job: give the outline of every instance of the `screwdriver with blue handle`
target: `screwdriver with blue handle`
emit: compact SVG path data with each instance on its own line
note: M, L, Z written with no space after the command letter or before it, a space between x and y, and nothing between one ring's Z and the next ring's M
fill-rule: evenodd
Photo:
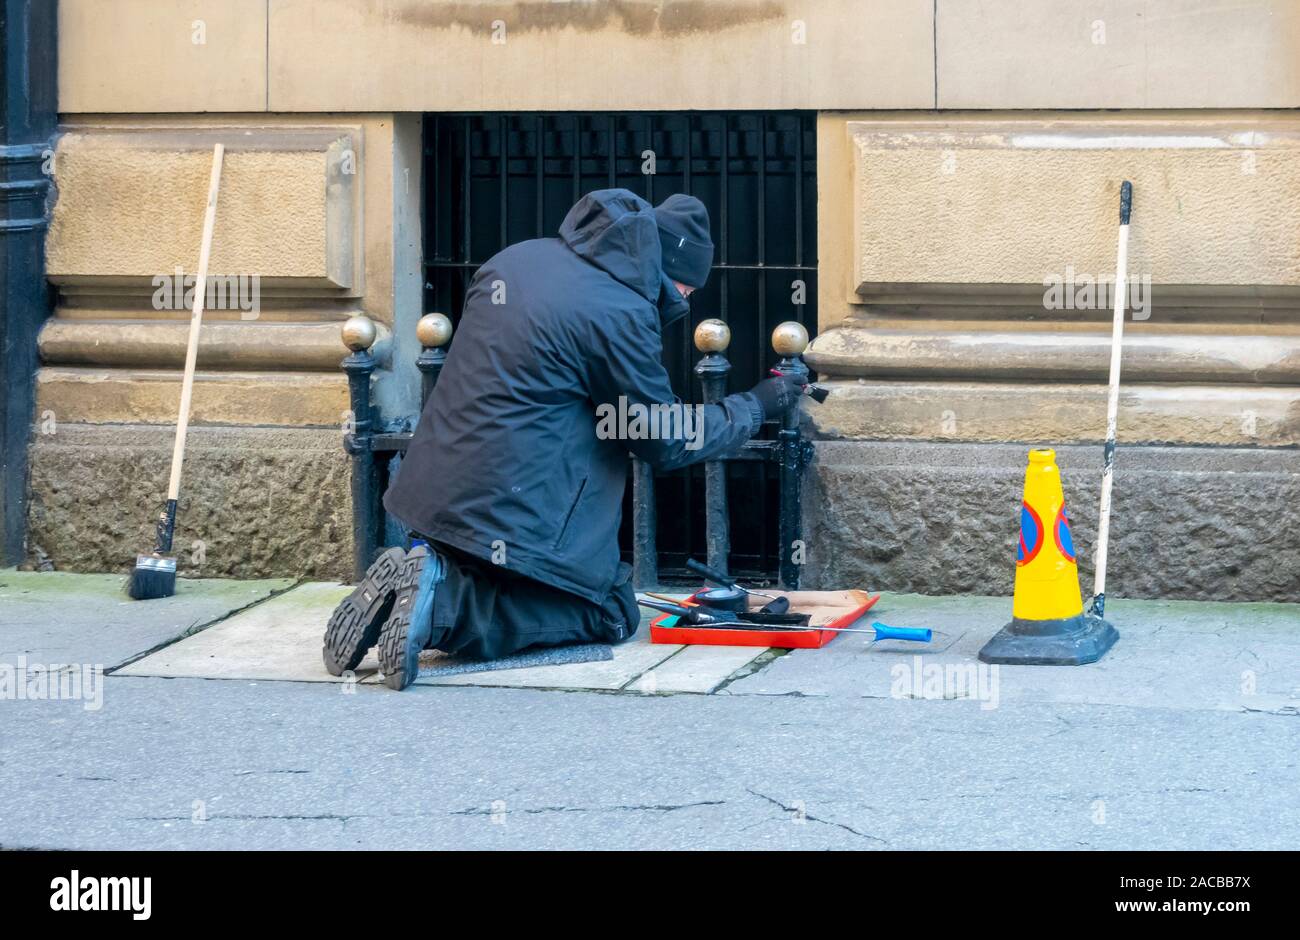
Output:
M898 627L891 626L878 622L873 622L871 627L875 634L876 640L894 639L921 642L930 642L932 638L932 630L928 628Z
M872 634L877 641L892 639L919 642L930 642L932 638L932 631L928 628L894 627L877 622L873 622L870 629L848 628L841 628L830 626L812 626L796 628L806 630L825 630L837 632Z

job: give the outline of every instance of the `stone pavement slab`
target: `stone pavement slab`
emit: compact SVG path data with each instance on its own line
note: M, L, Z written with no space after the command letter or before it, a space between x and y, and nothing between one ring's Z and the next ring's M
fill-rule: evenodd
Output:
M646 609L643 614L638 633L625 644L613 647L614 659L606 662L514 669L493 674L485 673L468 674L451 679L421 678L416 683L426 685L469 685L524 688L585 689L608 691L620 690L650 694L682 693L687 692L706 693L714 691L730 677L757 657L767 652L766 648L708 647L650 643L649 622L657 614ZM683 598L688 595L679 588L658 588L654 591L665 596Z
M1001 702L1055 702L1300 713L1300 605L1112 600L1106 610L1122 639L1099 663L1076 667L1014 666L987 667L977 663L978 650L1011 617L1008 598L949 597L885 594L871 616L889 625L931 627L936 633L932 645L893 641L874 644L869 636L843 634L821 650L795 650L755 674L731 683L725 694L804 695L839 697L979 697L996 675L995 698ZM963 670L968 681L940 682L939 671L948 671L958 681Z
M630 691L652 694L685 693L709 694L714 691L733 675L761 656L768 654L767 647L744 647L687 645L680 647L676 653L644 673L626 687Z
M23 572L0 569L0 662L14 664L20 655L35 664L96 664L110 669L293 586L290 580L237 581L216 579L178 579L176 596L137 602L125 596L126 576L48 572Z
M335 682L346 681L330 675L323 666L321 647L325 624L334 608L352 589L336 583L319 582L304 584L245 611L209 629L167 647L118 671L116 675ZM373 650L355 673L355 680L365 681L373 678L378 667Z
M614 660L606 662L515 669L493 673L477 673L443 679L429 677L418 679L417 683L427 685L467 685L526 688L585 689L611 691L619 690L649 694L692 693L710 694L748 664L768 652L767 647L719 647L650 643L649 622L657 614L648 610L643 613L639 633L625 644L613 647ZM675 587L655 591L666 596L683 598L687 595Z
M638 633L625 643L613 646L613 659L606 661L534 667L440 677L419 677L414 684L433 686L477 686L523 688L615 691L627 687L640 676L680 650L682 646L650 644L648 625L643 621Z

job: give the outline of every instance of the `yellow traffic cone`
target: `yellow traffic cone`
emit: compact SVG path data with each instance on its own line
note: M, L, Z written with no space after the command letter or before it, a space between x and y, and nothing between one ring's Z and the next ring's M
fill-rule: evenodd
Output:
M1011 664L1075 665L1098 661L1119 637L1112 624L1083 611L1075 552L1054 450L1038 449L1029 451L1017 549L1012 621L990 640L978 655L986 663Z

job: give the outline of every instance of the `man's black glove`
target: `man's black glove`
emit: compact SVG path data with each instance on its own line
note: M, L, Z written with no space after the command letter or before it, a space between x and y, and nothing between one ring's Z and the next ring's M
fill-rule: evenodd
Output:
M798 402L805 382L803 378L790 374L774 376L759 382L751 391L759 403L767 420L777 418L783 415Z

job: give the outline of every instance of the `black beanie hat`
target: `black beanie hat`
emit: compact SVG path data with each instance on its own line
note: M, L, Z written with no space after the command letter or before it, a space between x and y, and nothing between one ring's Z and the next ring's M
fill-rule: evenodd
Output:
M711 240L709 219L706 207L698 198L683 194L674 194L663 201L654 211L662 246L662 269L669 278L694 288L701 288L707 280L713 257L714 247Z

